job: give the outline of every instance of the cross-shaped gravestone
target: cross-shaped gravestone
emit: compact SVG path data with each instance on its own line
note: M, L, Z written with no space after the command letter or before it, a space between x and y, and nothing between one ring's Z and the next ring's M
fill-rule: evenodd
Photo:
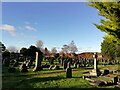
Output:
M94 68L90 73L90 75L95 76L100 76L101 74L100 70L99 70L97 65L98 61L97 63L97 57L98 57L97 53L94 53L93 57L94 59Z

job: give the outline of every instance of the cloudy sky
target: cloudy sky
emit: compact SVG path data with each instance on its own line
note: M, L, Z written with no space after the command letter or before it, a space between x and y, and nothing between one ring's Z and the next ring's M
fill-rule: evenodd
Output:
M86 2L15 2L3 2L2 5L2 23L0 26L0 33L2 30L2 41L5 45L6 47L13 46L17 47L18 48L24 47L28 47L31 45L35 45L36 41L38 40L42 40L44 44L44 47L46 47L49 49L53 48L51 47L56 47L60 48L65 44L69 44L73 39L75 43L79 50L79 52L90 51L99 51L99 53L101 48L100 46L103 39L102 37L106 34L96 28L93 24L94 23L99 23L102 17L98 16L98 13L96 9L89 6L88 6Z

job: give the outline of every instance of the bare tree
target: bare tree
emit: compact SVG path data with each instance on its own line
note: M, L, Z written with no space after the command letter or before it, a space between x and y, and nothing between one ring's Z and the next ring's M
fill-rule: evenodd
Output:
M65 44L66 45L63 45L62 51L65 53L69 53L69 46Z
M78 50L73 40L72 40L70 44L66 45L67 44L63 45L62 51L65 53L74 53L78 51Z
M39 40L36 42L36 47L42 49L43 47L43 41Z
M73 40L72 40L70 44L68 45L69 47L69 51L70 53L74 53L78 51L78 50Z
M56 47L53 47L51 50L52 53L57 53L57 51Z

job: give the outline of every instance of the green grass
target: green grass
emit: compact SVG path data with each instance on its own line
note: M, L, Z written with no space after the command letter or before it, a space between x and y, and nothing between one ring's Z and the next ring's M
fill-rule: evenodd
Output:
M23 73L19 72L19 68L17 67L16 66L17 71L14 73L9 73L7 72L7 68L5 67L3 67L2 80L2 87L5 88L102 88L100 87L94 86L92 85L87 81L83 79L82 78L83 75L86 75L81 73L84 72L88 72L92 70L94 68L92 67L82 67L78 69L72 69L72 78L66 78L66 71L62 69L58 70L52 70L44 69L41 71L33 72L32 69L27 69L30 71L26 73ZM109 66L105 66L105 67L99 65L99 66L101 70L105 68L105 69L108 68L108 69L111 68L115 68L117 67L113 65ZM98 77L95 79L99 79L102 80L100 79L107 81L109 81L109 79L104 77ZM114 88L114 86L107 86L107 88ZM106 88L105 86L104 88Z

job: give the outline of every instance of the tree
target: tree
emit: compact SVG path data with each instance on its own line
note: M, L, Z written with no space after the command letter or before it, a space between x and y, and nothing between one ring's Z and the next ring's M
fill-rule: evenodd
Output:
M51 50L52 53L57 53L56 47L53 47Z
M70 53L74 53L78 51L78 50L73 40L72 40L70 44L69 45L68 44Z
M0 42L0 47L1 51L5 51L6 49L6 48L2 42Z
M20 49L20 54L24 55L22 56L27 56L27 48L24 48L24 47Z
M7 50L6 50L2 52L2 62L5 66L9 66L10 62L10 52Z
M48 47L45 47L44 52L45 55L49 55L50 51L46 48Z
M37 48L37 47L31 45L28 49L27 51L27 55L30 56L35 56L37 54L35 53L39 51Z
M2 59L7 58L11 57L10 56L10 52L7 50L3 52L2 53Z
M90 4L89 5L97 9L99 13L99 15L105 17L105 19L101 19L101 24L95 24L96 27L102 31L107 33L109 35L113 35L117 40L117 42L120 42L120 2L117 1L119 0L114 0L114 2L93 2ZM101 0L103 1L105 0Z
M12 53L13 52L17 52L17 48L14 46L10 46L6 49L10 50L8 51Z
M112 60L119 56L118 54L120 53L119 48L119 47L116 43L116 38L111 35L106 35L104 38L103 42L101 44L101 51L104 58L107 59Z
M78 50L73 40L72 40L70 44L66 45L67 44L63 45L62 51L65 53L74 53L78 51Z
M64 46L63 44L62 52L65 53L69 53L69 46L65 44Z
M39 39L36 43L36 47L40 49L41 50L43 46L43 42L40 40Z

